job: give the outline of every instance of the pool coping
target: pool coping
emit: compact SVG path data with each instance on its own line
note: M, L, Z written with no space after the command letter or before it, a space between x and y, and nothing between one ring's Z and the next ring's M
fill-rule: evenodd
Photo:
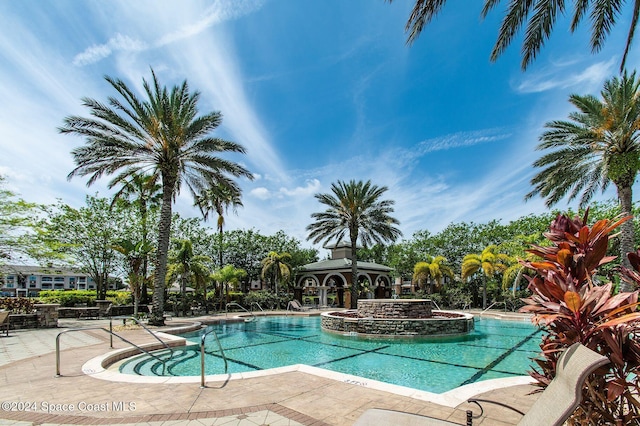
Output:
M486 380L462 386L440 394L387 383L358 376L328 370L303 364L295 364L287 366L248 372L209 375L205 375L205 384L213 382L223 382L275 375L293 372L301 372L341 382L412 398L454 408L476 395L502 388L537 383L531 376L519 376ZM108 381L127 383L170 384L187 383L201 383L201 376L173 376L169 377L141 376L120 373L117 369L119 364L125 359L141 352L134 348L126 348L108 352L85 362L82 367L82 372L91 377ZM185 346L187 339L170 334L185 332L201 328L202 322L195 321L190 325L154 332L171 347ZM146 350L162 349L166 346L159 342L143 344L139 346Z

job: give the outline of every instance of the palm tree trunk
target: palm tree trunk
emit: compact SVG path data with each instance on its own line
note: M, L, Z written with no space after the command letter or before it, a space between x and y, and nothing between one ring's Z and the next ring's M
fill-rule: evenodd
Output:
M485 276L483 279L483 295L482 293L483 299L483 310L487 308L487 279Z
M171 228L171 224L173 193L175 182L165 178L163 173L163 196L160 216L156 257L153 298L152 297L153 311L149 323L152 325L164 325L164 294L165 292L168 252Z
M634 252L634 242L635 238L634 233L634 223L633 219L626 222L621 225L620 245L620 250L621 262L624 267L631 268L631 265L627 257L627 253ZM632 214L632 189L630 185L621 185L617 187L618 191L618 196L620 204L621 210L623 216L628 216ZM633 290L631 285L621 280L620 286L620 290L624 292L629 292Z
M140 200L140 206L139 211L141 216L142 238L143 246L145 247L148 240L147 211L147 206L146 201L143 196ZM148 262L149 255L145 254L143 261L142 268L142 287L140 291L141 295L141 299L140 302L144 304L148 304L148 288L147 284Z
M356 248L357 238L357 234L351 237L351 270L352 274L351 295L351 309L357 309L358 297L359 297L358 278L357 257Z

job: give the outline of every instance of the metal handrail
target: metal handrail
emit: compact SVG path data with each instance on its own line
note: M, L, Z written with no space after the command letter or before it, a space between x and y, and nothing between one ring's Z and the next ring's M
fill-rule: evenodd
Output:
M213 328L204 332L201 338L200 346L201 364L201 388L205 388L205 361L204 357L205 353L205 341L208 334L213 333L221 353L223 359L225 364L225 375L228 370L228 362L223 350L223 349L216 332Z
M481 316L487 311L493 307L494 305L499 304L504 304L505 308L505 313L506 311L506 302L502 301L497 301L495 302L494 302L481 312L480 315Z
M102 330L108 333L112 336L116 336L117 337L124 342L134 347L144 353L148 355L161 362L163 366L163 375L165 374L166 368L166 360L160 358L139 346L133 343L121 336L105 328L101 327L86 327L82 328L69 329L64 331L57 334L56 339L56 377L61 377L60 368L60 339L61 335L67 333L76 331L95 330ZM112 339L111 341L111 348L113 348Z
M441 311L441 309L435 301L431 299L432 300L430 300L432 304L436 307L438 311Z
M250 306L253 306L254 304L259 308L262 313L264 313L264 311L258 302L252 302Z
M169 361L174 355L173 347L172 349L166 342L161 339L136 318L133 316L129 316L131 317L121 318L125 321L129 319L133 320L136 324L142 327L145 331L151 335L163 345L171 354L170 358L169 356ZM114 317L110 317L110 331L112 331L112 318Z
M252 320L256 320L257 319L256 315L252 312L248 310L239 304L235 302L231 302L231 303L226 304L225 309L225 316L229 315L228 314L228 308L230 305L234 305L237 306L243 310L253 316Z

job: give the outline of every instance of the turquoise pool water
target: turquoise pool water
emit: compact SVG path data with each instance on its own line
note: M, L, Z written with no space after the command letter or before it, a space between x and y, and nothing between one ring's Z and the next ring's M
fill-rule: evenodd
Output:
M442 393L460 386L489 379L526 375L532 364L530 359L538 355L542 331L527 322L520 322L485 319L476 320L475 331L465 336L425 340L401 339L372 339L328 333L321 330L319 317L264 317L252 322L219 324L214 326L228 361L228 372L233 373L267 369L295 364L305 364L325 369L436 393ZM194 344L174 350L173 358L167 362L165 376L200 376L199 332L182 335ZM120 366L121 373L144 375L162 375L162 363L146 356L138 356L127 361ZM207 375L224 373L224 363L213 335L208 335L206 342L205 368Z

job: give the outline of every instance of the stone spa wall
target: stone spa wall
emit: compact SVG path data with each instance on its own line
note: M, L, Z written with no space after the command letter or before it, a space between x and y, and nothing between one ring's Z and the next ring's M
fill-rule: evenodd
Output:
M413 319L422 318L432 318L432 305L431 300L425 299L360 299L358 302L358 308L357 310L359 318L394 318L392 319L405 318Z
M321 325L323 330L347 334L355 334L367 336L390 337L418 337L423 336L428 337L461 335L466 334L474 330L474 318L471 314L443 311L433 311L432 318L375 318L371 317L365 318L361 317L354 310L344 312L324 312L321 317Z

